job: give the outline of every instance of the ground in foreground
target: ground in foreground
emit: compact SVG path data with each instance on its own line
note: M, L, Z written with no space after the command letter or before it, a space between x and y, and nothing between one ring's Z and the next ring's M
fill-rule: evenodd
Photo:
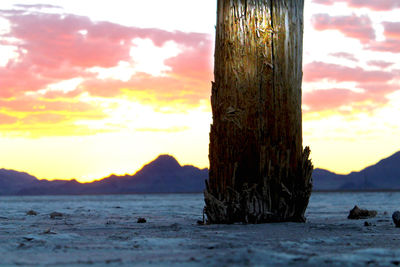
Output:
M308 223L284 223L253 225L197 225L196 221L201 219L203 204L202 194L127 195L121 196L88 196L4 197L0 203L0 245L1 265L100 265L175 266L260 266L279 264L290 265L318 265L322 264L337 265L349 264L354 265L398 265L400 261L400 229L394 227L390 217L393 211L400 208L400 193L313 193L307 213ZM379 212L376 218L363 220L347 220L348 211L356 204L362 208L375 209ZM146 218L147 223L136 223L139 216ZM60 212L64 216L49 216L54 211ZM26 215L29 210L37 211L38 215ZM364 226L366 220L371 226Z

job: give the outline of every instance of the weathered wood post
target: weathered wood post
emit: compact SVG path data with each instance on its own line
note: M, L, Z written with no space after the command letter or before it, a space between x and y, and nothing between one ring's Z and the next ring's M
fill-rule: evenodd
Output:
M309 159L310 149L302 147L302 124L301 101L303 17L304 0L218 0L215 54L214 80L211 99L213 122L211 126L209 154L210 166L209 179L206 183L205 198L205 211L209 223L231 223L235 222L256 223L279 221L305 221L304 215L311 192L312 185L311 178L313 167Z

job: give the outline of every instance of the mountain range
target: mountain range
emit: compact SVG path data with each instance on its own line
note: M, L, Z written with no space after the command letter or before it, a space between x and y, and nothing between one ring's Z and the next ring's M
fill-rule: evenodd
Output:
M313 189L322 191L327 190L355 190L353 191L361 190L400 190L400 151L387 158L383 159L377 163L358 172L353 172L347 175L341 175L321 169L315 169L313 173Z
M56 195L111 194L148 193L182 193L203 192L205 183L204 182L208 177L208 169L202 169L189 165L181 166L174 157L167 155L162 155L146 165L135 174L122 176L112 175L103 179L89 183L80 183L75 180L40 180L29 174L12 170L0 169L0 195ZM357 191L370 190L400 190L400 151L393 155L380 161L376 164L368 167L359 172L353 172L347 175L341 175L322 169L315 169L313 173L313 191L351 190Z
M45 180L40 180L26 173L18 172L11 170L0 169L0 195L50 195L115 194L144 193L182 193L201 192L205 186L205 181L208 177L208 169L200 169L190 165L181 166L174 157L167 155L160 155L158 158L143 167L136 174L120 176L112 175L103 179L89 183L80 183L75 180L55 180L51 181Z

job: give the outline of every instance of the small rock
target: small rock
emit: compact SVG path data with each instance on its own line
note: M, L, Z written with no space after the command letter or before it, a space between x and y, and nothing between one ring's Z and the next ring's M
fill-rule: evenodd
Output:
M388 212L386 211L384 211L383 215L388 215Z
M53 219L57 219L63 217L63 214L58 212L53 212L50 214L50 218Z
M107 261L106 259L106 264L115 263L121 263L122 261L122 259L108 259Z
M43 232L43 234L56 234L54 231L53 233L49 227L48 229Z
M400 211L395 211L392 215L392 217L393 221L396 226L396 227L400 227Z
M371 226L371 222L370 224L367 220L366 222L365 220L364 225L364 226L368 227L366 226Z
M141 218L141 217L137 219L137 223L146 223L147 222L145 218Z
M377 211L373 210L360 209L358 206L354 206L354 207L350 212L348 216L348 219L361 219L372 218L376 216L377 215Z
M26 215L32 216L36 216L37 214L37 212L33 210L28 210L30 211L26 212Z

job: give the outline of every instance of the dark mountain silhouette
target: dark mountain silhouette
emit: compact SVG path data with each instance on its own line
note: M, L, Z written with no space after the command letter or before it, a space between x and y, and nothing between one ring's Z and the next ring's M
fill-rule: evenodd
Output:
M11 194L15 194L21 189L27 186L33 185L34 183L38 181L35 177L23 172L19 172L12 170L0 169L0 195Z
M95 181L91 183L80 183L75 180L55 180L51 181L45 180L40 180L26 173L10 170L0 169L0 195L61 195L84 194L118 194L141 193L179 193L202 192L204 188L204 181L208 176L208 169L199 169L191 165L181 166L172 156L166 155L161 155L156 159L143 167L136 174L120 176L112 175L101 180ZM347 175L341 175L321 169L315 169L313 175L314 191L333 190L400 190L400 151L393 155L359 172L353 172Z
M53 181L43 180L39 180L34 177L27 174L8 170L1 170L0 175L0 195L59 195L82 194L117 194L140 193L180 193L201 192L204 188L204 181L208 176L208 169L199 169L191 165L181 166L172 156L166 155L160 155L158 158L146 165L134 175L128 175L120 176L112 175L101 180L90 183L80 183L75 180L57 180Z
M340 175L321 169L315 169L313 174L314 190L400 190L400 151L391 156L380 161L376 164L368 167L358 172L353 172L347 175Z

